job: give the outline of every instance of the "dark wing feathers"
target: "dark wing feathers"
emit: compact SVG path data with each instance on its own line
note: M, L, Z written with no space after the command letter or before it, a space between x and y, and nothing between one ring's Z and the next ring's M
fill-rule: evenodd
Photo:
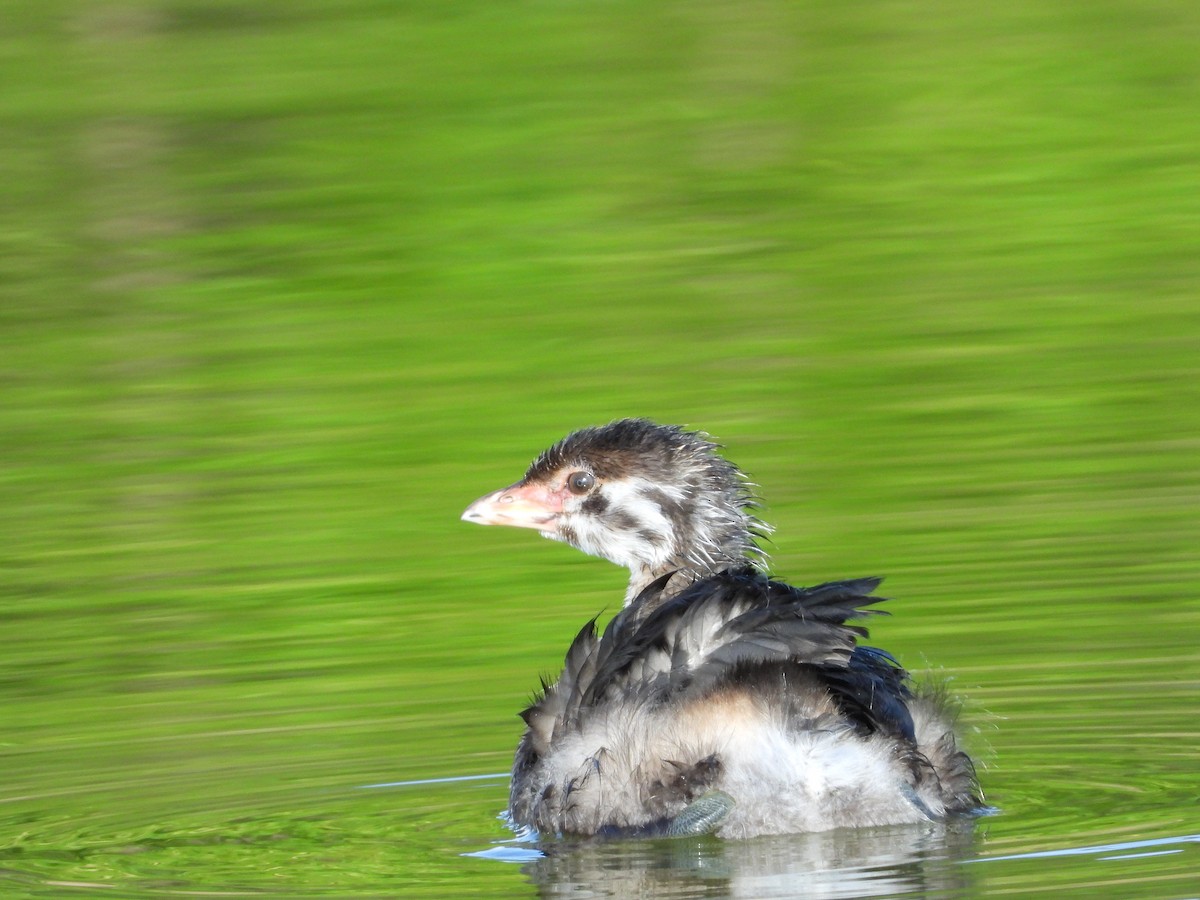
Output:
M857 646L845 667L822 667L821 677L844 714L851 719L862 733L882 732L911 742L915 741L914 726L908 707L911 694L907 684L907 673L890 654L873 647Z
M882 731L912 739L913 727L907 708L906 673L886 652L857 645L867 629L845 623L878 612L867 608L883 600L870 594L880 583L879 578L831 583L803 589L770 580L752 569L726 571L699 581L654 609L654 602L666 587L670 574L651 584L636 602L618 614L598 637L593 619L579 632L567 653L563 673L522 715L530 729L531 750L544 751L555 736L575 725L602 701L624 697L656 703L686 692L693 695L709 689L734 670L752 665L790 662L813 667L847 717L863 731ZM638 615L647 605L653 610L647 616Z
M864 628L844 624L847 619L874 614L866 607L882 600L869 595L879 580L866 580L823 585L810 589L799 589L749 573L726 573L729 577L728 592L719 598L713 597L686 610L680 622L681 633L690 624L690 631L707 635L707 641L676 641L675 686L695 692L707 690L738 666L790 662L840 669L848 665L858 638L867 636Z
M573 705L577 705L580 692L594 679L597 656L597 643L596 618L592 617L582 628L572 643L565 658L563 673L554 690L565 710Z
M573 704L577 706L580 687L591 682L594 675L595 651L597 643L596 618L592 618L581 629L571 644L565 658L563 671L556 683L549 684L543 679L541 692L520 715L529 728L527 738L531 743L532 750L540 754L548 750L550 743L567 722L569 710Z

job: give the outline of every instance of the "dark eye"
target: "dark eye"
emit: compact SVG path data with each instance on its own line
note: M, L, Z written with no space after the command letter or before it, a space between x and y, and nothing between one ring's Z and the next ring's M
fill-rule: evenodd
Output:
M573 493L579 495L585 494L593 488L595 481L593 474L583 471L572 473L567 479L567 487Z

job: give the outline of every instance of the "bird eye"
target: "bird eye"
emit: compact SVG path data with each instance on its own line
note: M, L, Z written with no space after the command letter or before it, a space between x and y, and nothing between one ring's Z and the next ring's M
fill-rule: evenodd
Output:
M593 474L583 471L572 473L567 479L567 485L569 490L573 493L579 495L585 494L593 488L595 481Z

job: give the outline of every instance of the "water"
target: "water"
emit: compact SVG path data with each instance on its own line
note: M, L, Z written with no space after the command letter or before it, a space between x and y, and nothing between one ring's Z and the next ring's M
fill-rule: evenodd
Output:
M6 896L834 896L1198 896L1200 440L1200 192L1195 4L912 9L902 5L818 9L790 2L433 3L53 0L9 6L0 43L0 397L0 892ZM457 520L468 501L516 478L535 453L570 429L634 413L711 430L763 488L776 572L800 584L883 573L892 618L872 620L873 640L967 699L962 722L994 814L967 823L761 839L537 844L517 839L501 820L520 709L584 620L621 602L623 573L529 534L473 529Z

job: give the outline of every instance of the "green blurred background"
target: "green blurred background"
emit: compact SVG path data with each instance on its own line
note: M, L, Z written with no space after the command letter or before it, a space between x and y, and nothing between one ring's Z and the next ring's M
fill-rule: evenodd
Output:
M634 414L709 430L762 487L776 571L796 582L885 573L895 618L874 623L875 637L913 668L939 667L973 698L989 796L1011 815L992 827L996 849L1073 840L1087 827L1179 835L1195 817L1200 425L1200 6L1186 0L1014 3L565 0L0 1L0 499L2 866L22 876L133 884L155 866L184 868L192 881L269 887L277 856L291 891L352 877L470 884L453 855L502 836L503 782L479 785L459 806L429 794L353 792L361 783L505 771L520 728L514 714L585 618L620 605L624 573L529 534L470 528L457 518L470 499L516 479L534 453L573 428ZM1133 779L1137 787L1096 803L1097 790Z

